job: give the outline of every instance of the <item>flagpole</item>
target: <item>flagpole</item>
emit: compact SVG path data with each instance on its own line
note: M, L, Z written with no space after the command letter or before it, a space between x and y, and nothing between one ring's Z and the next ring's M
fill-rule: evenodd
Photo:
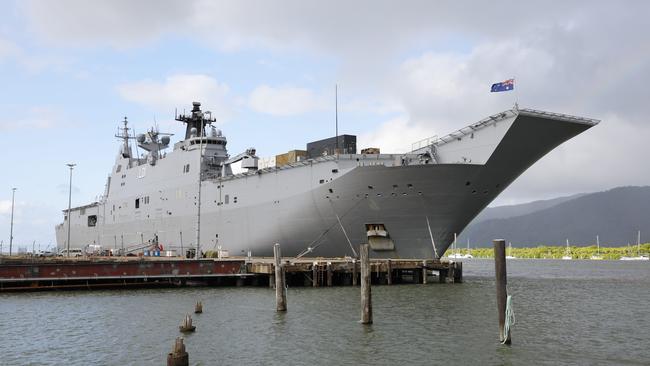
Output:
M517 77L513 77L513 85L515 100L514 106L517 111L519 109L518 104L518 89L515 85L517 79L515 78Z

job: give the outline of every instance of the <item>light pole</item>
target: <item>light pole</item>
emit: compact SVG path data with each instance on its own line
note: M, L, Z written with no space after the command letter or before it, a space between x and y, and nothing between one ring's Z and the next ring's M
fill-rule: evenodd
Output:
M70 171L69 186L69 202L67 220L68 220L67 241L67 253L66 253L68 257L70 256L70 252L71 222L71 199L72 177L72 173L73 169L76 164L72 163L68 163L70 164L65 164L69 167Z
M17 188L12 188L12 204L11 215L10 234L9 252L9 256L13 255L12 254L13 233L13 228L14 212L15 196L15 192Z

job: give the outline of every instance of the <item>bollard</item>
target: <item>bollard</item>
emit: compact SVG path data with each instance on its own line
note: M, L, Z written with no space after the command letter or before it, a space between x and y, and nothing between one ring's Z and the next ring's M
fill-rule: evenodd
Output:
M201 301L197 301L196 305L195 306L195 314L199 314L202 313L202 303Z
M495 263L496 289L497 303L499 327L499 338L502 343L509 344L511 343L511 338L509 330L505 335L506 308L507 292L506 286L507 282L506 262L505 255L505 240L501 239L493 240Z
M189 366L189 358L188 354L185 349L185 346L183 342L183 337L178 337L175 341L172 352L167 355L167 366Z
M286 298L286 290L284 280L284 267L281 262L281 255L280 244L276 243L274 246L275 272L276 298L276 311L281 312L287 311Z
M179 330L184 333L193 332L195 331L196 327L192 325L192 319L190 315L186 313L186 317L184 318L183 323L179 326Z
M372 313L371 288L371 284L369 260L369 244L360 244L361 278L361 324L373 324Z
M390 259L388 259L386 263L387 269L387 285L392 285L392 263Z

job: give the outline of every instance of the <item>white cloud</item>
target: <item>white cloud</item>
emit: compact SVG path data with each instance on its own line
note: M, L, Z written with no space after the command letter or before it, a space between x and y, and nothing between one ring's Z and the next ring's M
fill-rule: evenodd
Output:
M204 110L210 110L218 121L229 117L231 109L228 103L229 88L227 84L219 82L210 76L201 74L180 74L167 77L163 82L146 80L122 84L117 87L118 93L125 99L157 110L168 111L171 106L184 107L193 101L201 101Z
M62 125L62 118L57 108L46 106L31 106L33 107L28 107L17 115L13 113L6 115L0 116L0 131L10 131L18 129L45 129Z
M434 135L433 130L427 127L411 124L406 117L398 117L385 122L375 131L363 134L359 136L357 145L361 151L362 148L375 147L380 148L383 153L403 153L411 151L412 144L422 139L430 137Z
M316 94L310 89L287 86L273 87L266 85L261 85L254 89L249 98L249 106L255 111L276 116L287 116L296 115L316 110L324 109L325 104L324 99Z
M0 215L9 214L10 214L11 210L12 203L11 200L0 200Z

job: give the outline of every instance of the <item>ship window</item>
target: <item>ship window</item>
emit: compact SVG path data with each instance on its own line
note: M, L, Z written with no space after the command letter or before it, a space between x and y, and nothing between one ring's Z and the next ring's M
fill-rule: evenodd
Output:
M88 218L88 226L91 227L95 227L97 222L97 216L95 215L89 215Z
M338 169L332 169L332 173L338 173Z
M225 204L229 204L229 195L227 194L226 193L225 198L224 200Z
M135 208L138 209L140 205L140 199L138 198L139 199L135 199Z
M331 188L329 188L329 192L332 193L333 193L333 189Z
M324 179L320 179L319 183L322 184L324 183Z
M237 198L236 195L233 199L233 203L237 203Z
M372 185L368 185L368 189L373 189L374 187Z
M469 181L468 181L464 184L467 186L468 186L472 183Z

